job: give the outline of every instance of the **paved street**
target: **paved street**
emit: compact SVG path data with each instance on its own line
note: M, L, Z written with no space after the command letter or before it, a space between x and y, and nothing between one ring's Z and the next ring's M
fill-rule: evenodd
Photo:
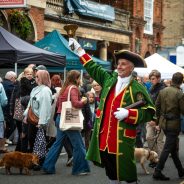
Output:
M71 168L65 166L66 159L66 155L61 155L57 163L57 173L54 175L47 175L41 174L40 170L39 172L34 171L32 176L20 175L19 176L18 171L17 169L13 169L13 174L9 176L5 175L5 171L4 169L0 169L0 183L5 184L12 184L16 183L21 184L71 184L109 184L108 180L105 175L104 169L103 169L96 167L91 163L90 162L91 168L91 174L86 176L73 176L69 173L71 173ZM156 181L152 180L152 175L145 175L143 171L140 167L139 164L137 165L138 169L138 174L140 182L140 184L178 184L183 180L178 178L177 172L171 159L170 157L166 164L164 171L162 172L171 177L171 180L166 182ZM180 157L183 164L184 164L184 135L180 135ZM149 168L150 173L153 173L153 169Z

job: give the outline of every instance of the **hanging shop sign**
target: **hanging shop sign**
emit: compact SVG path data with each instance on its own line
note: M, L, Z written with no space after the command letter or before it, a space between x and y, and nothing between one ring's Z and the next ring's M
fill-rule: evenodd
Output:
M26 7L26 0L0 0L0 8L15 8L22 7Z
M84 48L86 50L96 50L97 48L97 41L95 40L89 39L79 38L78 40L82 48Z
M113 7L108 5L102 5L102 4L87 0L65 0L65 4L66 10L67 10L69 14L75 12L84 16L94 17L97 18L110 21L114 21L115 19L115 12Z

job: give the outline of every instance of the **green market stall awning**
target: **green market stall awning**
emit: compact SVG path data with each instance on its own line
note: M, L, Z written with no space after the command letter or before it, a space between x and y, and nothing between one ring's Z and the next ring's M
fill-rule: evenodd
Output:
M73 69L78 70L85 70L80 62L79 56L72 51L68 48L68 41L56 30L54 30L41 40L36 43L35 42L35 46L58 54L65 55L66 55L66 69L69 70ZM105 69L107 70L111 70L111 63L106 61L101 60L97 58L93 57L94 61L95 61L99 64ZM58 68L52 68L53 72L55 70L57 73Z

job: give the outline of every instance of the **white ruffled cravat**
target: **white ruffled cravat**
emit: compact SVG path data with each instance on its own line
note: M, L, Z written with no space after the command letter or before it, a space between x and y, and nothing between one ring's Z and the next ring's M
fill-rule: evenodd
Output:
M116 93L116 97L119 93L121 91L128 86L129 83L131 78L131 74L130 76L122 78L119 76L118 75L118 79L116 84L115 93L116 91L115 95Z

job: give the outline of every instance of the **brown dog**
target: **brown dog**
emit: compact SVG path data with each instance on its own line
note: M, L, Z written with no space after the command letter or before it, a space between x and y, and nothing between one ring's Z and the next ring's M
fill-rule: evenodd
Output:
M136 161L140 162L141 165L143 169L146 174L149 174L149 171L146 169L145 164L146 160L148 160L155 163L158 163L159 159L158 160L158 155L155 151L151 151L143 148L135 148L134 155L134 156L136 160Z
M12 167L14 167L19 168L20 172L20 174L22 174L22 170L24 169L26 173L26 175L28 175L30 174L29 170L33 164L36 165L38 165L39 161L38 156L34 154L30 153L23 153L16 151L12 152L10 152L5 154L0 161L0 166L5 166L6 172L6 174L11 174L10 169Z

